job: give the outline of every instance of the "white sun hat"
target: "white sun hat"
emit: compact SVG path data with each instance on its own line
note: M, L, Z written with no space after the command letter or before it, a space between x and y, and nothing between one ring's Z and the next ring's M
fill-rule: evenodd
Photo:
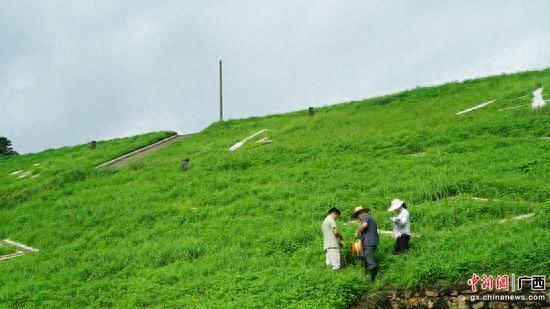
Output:
M401 207L404 203L403 201L398 199L394 199L391 203L391 205L388 209L387 211L394 211Z

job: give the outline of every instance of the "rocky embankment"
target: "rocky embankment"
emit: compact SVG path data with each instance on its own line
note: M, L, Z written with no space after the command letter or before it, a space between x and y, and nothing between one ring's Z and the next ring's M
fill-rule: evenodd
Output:
M546 291L531 291L520 293L514 293L494 291L480 291L472 292L469 286L454 285L456 286L432 287L415 290L390 290L377 292L367 295L358 303L353 306L353 308L425 308L472 308L476 309L485 308L550 308L550 291L547 287Z

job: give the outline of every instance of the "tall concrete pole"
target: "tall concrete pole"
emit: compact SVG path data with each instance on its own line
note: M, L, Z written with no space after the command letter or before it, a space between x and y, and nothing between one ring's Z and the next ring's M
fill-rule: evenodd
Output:
M223 121L223 89L222 70L222 62L220 59L219 64L219 91L220 109L220 121Z

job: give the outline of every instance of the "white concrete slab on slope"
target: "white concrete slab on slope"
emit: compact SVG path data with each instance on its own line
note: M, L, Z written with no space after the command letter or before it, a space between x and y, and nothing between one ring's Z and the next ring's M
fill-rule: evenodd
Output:
M344 226L351 225L358 225L360 224L359 220L351 220L343 223ZM393 231L379 229L377 230L379 234L388 235L393 235ZM414 237L420 237L420 234L416 233L411 233L411 236Z
M19 179L24 178L32 173L30 171L26 171L24 172L18 175L20 176L16 177Z
M460 115L466 113L479 109L488 105L496 101L496 100L497 99L486 102L480 104L471 108L461 111L457 113L456 114L456 115Z
M247 141L264 132L268 130L267 129L263 129L247 137L241 141L238 142L229 148L229 152L230 150L231 152L236 150L246 143Z
M527 104L523 104L525 105L520 105L509 107L503 108L498 110L501 111L515 109L523 107L527 107L529 105Z
M541 87L537 89L533 92L532 107L532 109L541 108L547 103L544 100L542 95L543 87Z
M504 223L508 221L515 220L521 220L532 217L536 214L534 213L526 213L528 214L519 215L510 219L503 219L498 222L500 223Z
M21 256L25 254L26 253L22 251L18 251L16 252L11 254L0 256L0 261L2 260L6 260L17 257Z
M483 201L488 201L488 199L483 197L473 197L474 200Z
M1 241L0 242L1 243L7 244L16 247L21 250L24 251L34 252L38 252L39 250L35 248L28 246L25 245L21 243L13 241L9 239L5 239Z
M269 143L273 142L271 139L270 141L268 137L265 137L259 140L255 142L258 143Z
M380 234L387 235L393 235L393 231L384 230L380 229L378 229L378 233ZM409 236L416 237L420 237L420 235L416 233L411 233L411 235Z
M10 259L21 256L29 252L36 252L40 251L38 249L27 246L18 242L13 241L8 239L0 240L0 244L8 245L16 248L20 249L14 253L6 255L0 256L0 260L5 260Z

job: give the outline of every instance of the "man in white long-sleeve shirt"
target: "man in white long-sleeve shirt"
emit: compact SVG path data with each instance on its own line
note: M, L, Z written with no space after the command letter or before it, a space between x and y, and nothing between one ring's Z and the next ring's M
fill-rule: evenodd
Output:
M393 237L396 238L396 243L394 251L394 255L408 251L409 247L410 233L410 228L409 213L404 202L398 199L394 199L391 203L391 205L388 211L396 211L396 216L391 218L391 220L394 224L393 233Z

